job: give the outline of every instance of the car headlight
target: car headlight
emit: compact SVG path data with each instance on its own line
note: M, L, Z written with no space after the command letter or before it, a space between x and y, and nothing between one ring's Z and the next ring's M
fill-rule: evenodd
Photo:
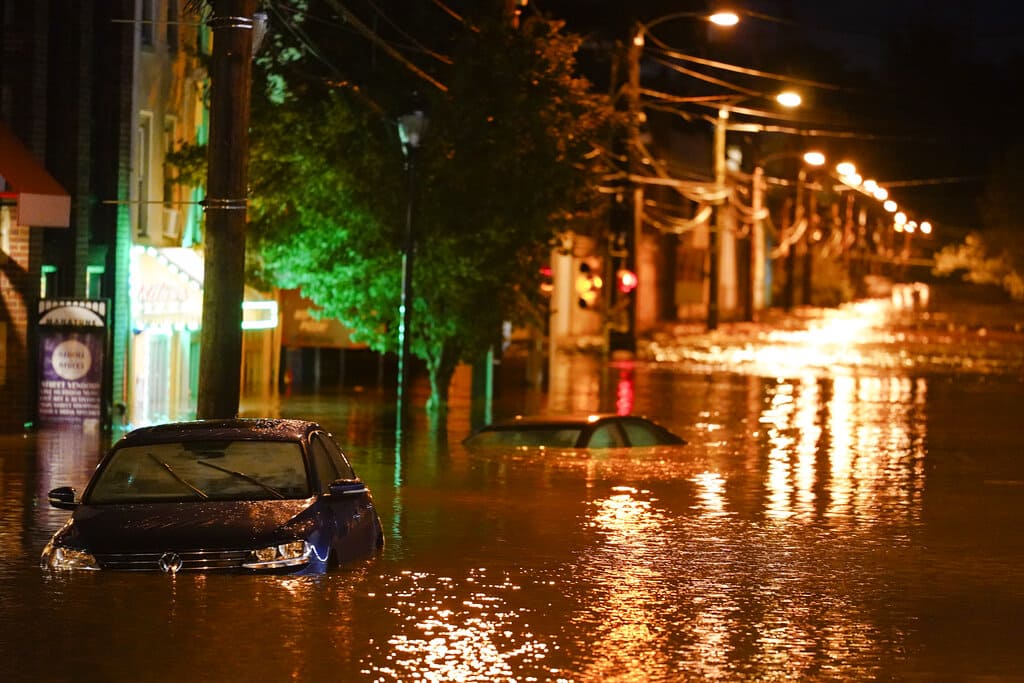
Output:
M307 563L313 551L313 546L306 541L294 541L288 543L267 547L252 551L252 561L245 563L243 567L253 569L266 569L295 566Z
M41 561L41 565L44 569L61 570L96 570L100 568L94 556L86 551L55 545L51 541L43 550Z

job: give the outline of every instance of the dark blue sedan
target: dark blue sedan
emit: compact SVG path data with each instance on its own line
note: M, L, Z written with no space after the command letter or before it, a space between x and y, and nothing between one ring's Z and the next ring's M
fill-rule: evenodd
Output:
M134 430L117 442L101 461L79 499L73 487L54 488L48 496L51 506L74 511L69 521L56 532L42 553L41 566L53 570L119 570L176 572L220 572L321 573L342 562L371 555L384 544L382 528L371 494L331 435L314 422L285 419L231 419L166 424Z

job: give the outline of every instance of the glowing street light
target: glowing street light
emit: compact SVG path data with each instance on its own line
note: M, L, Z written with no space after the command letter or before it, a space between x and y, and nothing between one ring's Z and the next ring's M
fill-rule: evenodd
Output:
M812 166L823 166L826 162L826 157L822 152L813 150L805 153L803 157L804 162Z
M777 94L775 100L781 105L788 108L798 107L802 102L802 97L798 92L786 90Z
M844 161L837 164L836 168L836 172L841 176L852 176L856 174L856 167L853 163L848 161Z
M728 27L734 26L739 23L740 19L737 13L727 10L721 10L709 16L708 21L719 26Z

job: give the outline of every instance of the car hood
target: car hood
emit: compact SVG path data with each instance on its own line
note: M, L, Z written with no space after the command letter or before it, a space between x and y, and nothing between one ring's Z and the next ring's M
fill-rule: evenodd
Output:
M71 523L60 533L59 543L97 553L149 552L194 549L244 549L276 544L308 535L314 518L309 508L314 500L300 500L140 504L82 506L75 511Z

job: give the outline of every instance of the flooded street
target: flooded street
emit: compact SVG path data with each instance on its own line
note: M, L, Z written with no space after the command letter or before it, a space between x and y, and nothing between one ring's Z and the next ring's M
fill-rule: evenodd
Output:
M503 375L495 417L524 412L633 412L647 415L686 438L688 446L615 450L470 452L459 443L469 432L468 372L458 375L446 434L432 434L421 414L402 447L395 446L393 394L373 388L295 397L257 411L318 420L332 431L372 490L388 539L383 555L316 578L102 573L46 574L37 567L42 546L69 514L46 505L46 491L61 484L82 488L98 457L101 437L52 433L0 436L0 678L12 681L364 680L369 681L589 681L946 679L1024 680L1024 458L1021 340L942 324L897 329L889 311L850 307L796 330L670 344L663 338L635 362L606 364L583 354L559 360L548 393L527 392Z

